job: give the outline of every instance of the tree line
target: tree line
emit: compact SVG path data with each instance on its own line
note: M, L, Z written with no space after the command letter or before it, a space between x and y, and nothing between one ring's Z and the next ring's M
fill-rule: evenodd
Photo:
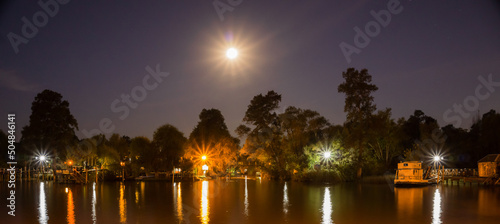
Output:
M344 181L356 179L364 175L376 175L394 171L398 161L415 160L430 164L434 155L443 156L446 167L471 168L477 167L477 161L485 155L500 152L500 114L492 110L476 118L470 129L457 128L451 125L440 127L437 120L416 109L408 118L393 119L390 107L378 111L372 95L379 88L371 82L372 78L367 69L357 70L349 67L343 74L344 82L338 86L338 92L345 94L344 110L346 114L346 121L340 125L331 124L326 118L316 111L292 106L281 108L281 94L272 91L254 96L250 102L240 125L235 130L236 136L232 136L226 126L224 117L218 109L204 109L200 112L198 123L187 137L173 125L165 124L156 129L152 139L142 136L132 138L115 133L109 136L98 135L80 140L75 133L79 125L69 110L69 104L59 93L49 90L42 91L34 98L29 124L22 129L22 137L17 146L17 164L36 164L35 157L44 154L49 156L52 169L66 168L70 165L103 168L116 171L121 170L120 162L125 162L128 174L136 175L172 171L174 167L190 173L204 165L209 165L212 175L225 176L237 172L260 172L271 178L307 180L324 179ZM0 131L0 144L6 149L7 135ZM6 167L6 155L3 155L0 165Z

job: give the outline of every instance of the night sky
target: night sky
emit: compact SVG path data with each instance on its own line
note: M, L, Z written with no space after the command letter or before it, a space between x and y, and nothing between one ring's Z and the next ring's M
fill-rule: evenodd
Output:
M343 82L342 74L348 67L367 68L379 90L374 95L378 109L393 108L393 118L408 117L416 108L437 119L442 127L452 122L443 115L456 104L478 102L477 110L472 112L473 116L461 118L461 128L469 128L475 116L493 109L500 111L500 85L479 90L482 95L489 93L487 97L473 101L477 87L481 85L480 76L487 80L490 74L494 82L500 83L500 3L493 1L410 1L391 2L394 12L385 27L377 23L370 11L388 10L388 1L244 1L232 7L226 0L220 0L219 7L230 7L220 17L212 1L75 1L62 5L45 22L41 7L36 1L20 0L0 3L0 115L7 117L7 113L16 113L19 138L22 126L28 125L31 104L37 94L47 88L60 93L70 104L71 112L77 120L81 131L99 129L99 121L109 119L115 127L114 132L122 135L151 137L159 126L168 123L178 127L187 137L199 120L198 116L203 108L215 108L221 111L231 132L239 125L253 96L272 90L282 94L281 112L289 106L315 110L335 124L341 124L345 121L344 104L345 95L337 92L338 85ZM355 47L356 26L364 32L367 24L372 24L370 42L351 55L348 63L339 45L344 42ZM8 34L22 36L23 16L33 23L33 15L38 15L38 24L44 25L24 43L18 43L16 53ZM126 117L121 96L133 93L141 99ZM239 49L239 57L231 61L223 55L230 45ZM145 68L156 70L158 66L164 77L156 77L163 81L153 88L155 80ZM148 79L148 91L144 86L143 79ZM0 127L5 133L7 120ZM458 116L453 112L447 116Z

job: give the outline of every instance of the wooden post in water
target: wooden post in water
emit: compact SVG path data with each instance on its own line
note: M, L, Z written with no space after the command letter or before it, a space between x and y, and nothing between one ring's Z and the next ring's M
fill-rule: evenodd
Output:
M174 183L175 171L175 165L173 168L172 179L172 183Z

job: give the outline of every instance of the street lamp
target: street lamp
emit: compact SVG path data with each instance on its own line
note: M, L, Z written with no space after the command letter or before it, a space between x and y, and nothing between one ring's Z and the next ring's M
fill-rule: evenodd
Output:
M202 170L204 171L204 175L206 176L206 172L208 171L208 164L207 166L206 164L202 166Z
M434 155L436 156L433 156L434 169L436 173L437 177L437 182L439 182L439 173L437 169L436 168L436 164L440 165L440 162L445 158L439 155ZM440 167L439 168L440 170Z
M206 157L208 156L204 155L200 158L204 161L208 158Z
M122 167L122 181L126 180L124 179L125 177L124 176L124 172L125 162L121 161L123 162L120 162L120 164Z
M42 175L44 181L45 179L44 164L46 160L47 159L45 155L40 155L42 156L36 157L42 165Z
M433 159L435 163L441 162L440 161L444 158L437 155L436 156L435 155Z
M331 152L327 151L325 151L323 155L323 156L325 159L329 159L331 156Z

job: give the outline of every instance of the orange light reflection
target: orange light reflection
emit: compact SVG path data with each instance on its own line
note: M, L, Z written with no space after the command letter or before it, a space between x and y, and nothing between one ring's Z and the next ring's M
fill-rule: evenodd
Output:
M75 218L74 207L74 203L73 199L72 190L67 188L65 189L68 189L67 206L67 218L68 224L75 224Z
M120 192L119 207L120 219L120 223L126 223L127 219L126 214L126 200L124 197L124 193L125 185L122 183L120 183Z

